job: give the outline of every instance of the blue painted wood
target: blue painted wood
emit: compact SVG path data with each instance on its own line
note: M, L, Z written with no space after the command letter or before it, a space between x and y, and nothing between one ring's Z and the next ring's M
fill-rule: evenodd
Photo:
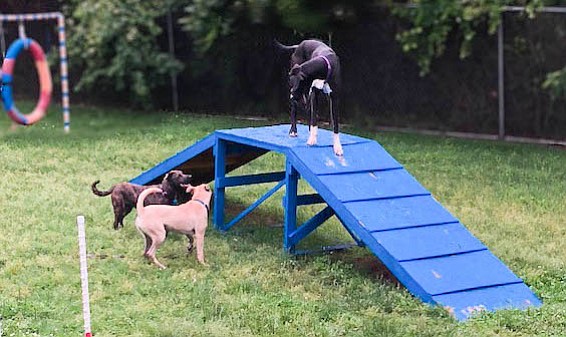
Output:
M489 251L485 250L466 254L421 260L409 261L400 263L403 268L430 294L434 296L441 294L471 289L521 282L523 281L512 273L507 266L506 266Z
M319 146L306 147L308 132L306 126L299 126L299 138L288 138L288 124L269 127L221 130L163 162L139 176L138 182L158 178L174 167L190 164L192 160L200 158L201 170L214 170L214 176L219 187L215 187L214 224L223 226L224 187L229 185L270 179L281 173L268 173L261 177L225 177L227 172L250 161L268 151L276 151L286 155L284 249L292 252L299 239L314 230L326 215L312 219L309 226L296 230L296 211L298 204L319 201L321 197L356 241L364 245L381 260L410 292L425 302L448 306L457 319L466 319L474 308L484 306L488 311L508 307L521 308L540 305L538 298L498 259L492 254L453 216L443 207L392 157L376 142L350 135L341 135L345 155L342 159L332 154L332 132L325 130L319 130ZM297 183L301 176L320 196L297 196ZM215 162L206 163L211 154L214 145Z
M411 277L407 272L388 251L378 244L369 231L360 224L355 214L345 207L348 205L340 202L336 196L323 184L319 180L320 176L311 171L309 167L296 157L295 153L291 151L287 156L289 160L300 174L324 199L327 203L335 212L337 216L352 236L358 238L373 254L377 256L380 260L410 292L418 298L427 303L434 303L432 296L425 291L418 282Z
M224 214L225 192L225 188L220 186L214 185L214 191L213 198L214 198L213 221L215 228L219 230L223 230L224 222ZM217 138L214 147L214 151L215 163L214 167L215 177L215 181L218 181L224 178L226 174L226 142Z
M517 283L508 285L485 288L442 295L434 296L434 300L447 309L453 316L459 320L464 320L484 310L493 311L503 309L526 309L530 307L539 307L542 303L524 283Z
M412 197L371 201L366 201L346 203L345 206L355 217L359 225L371 232L437 224L455 222L459 221L453 216L433 198L430 196L419 196Z
M361 247L365 247L365 242L357 236L356 235L352 229L351 230L349 226L344 226L345 229L356 243L356 245ZM339 219L341 223L345 223L345 222L341 217L340 215L336 214L335 214L338 219Z
M267 149L271 151L276 151L282 153L291 148L304 147L308 147L306 144L309 132L307 126L303 125L298 125L298 137L289 137L288 132L291 125L274 125L257 128L256 127L222 130L216 131L216 135L221 138L227 140ZM318 145L313 148L318 148L332 147L333 143L332 138L332 132L324 129L319 129L318 134ZM346 145L369 142L367 139L352 135L345 134L341 134L341 141L342 145Z
M216 139L215 133L208 136L197 142L193 145L179 152L153 167L147 170L131 180L129 181L134 184L145 185L157 180L161 180L164 175L171 170L175 169L189 160L194 158L202 154L214 146Z
M295 255L310 255L320 253L334 252L337 251L350 249L354 247L357 247L358 245L354 243L345 243L341 244L327 246L323 246L317 249L310 249L296 250L292 253Z
M292 149L293 152L301 162L317 175L328 174L337 174L353 172L376 171L403 168L400 164L376 142L363 142L352 144L344 145L344 157L338 157L334 154L332 148L306 147L297 147Z
M320 195L316 193L316 194L297 195L297 206L301 206L317 204L325 203L325 201ZM285 205L286 199L285 195L284 197L283 195L282 202L283 208Z
M324 199L317 193L313 194L301 195L297 197L297 204L298 206L311 205L316 204L325 203Z
M460 222L431 226L407 228L396 230L377 232L372 234L379 244L389 251L394 258L400 262L410 260L458 254L487 249L477 238L475 238Z
M291 245L295 245L304 238L326 221L332 216L334 215L334 211L328 206L327 206L310 219L303 224L297 229L290 234L288 238L288 243Z
M225 187L240 186L254 184L258 184L282 181L285 177L285 172L274 172L270 173L266 173L250 175L237 176L221 178L214 183L220 187Z
M403 197L421 195L430 195L430 193L412 176L405 170L401 169L394 170L343 174L339 175L326 175L319 177L320 181L327 186L332 193L342 202L347 202L376 199L386 199Z
M283 186L285 185L285 180L282 180L271 189L262 196L255 202L243 211L227 224L222 226L222 231L227 231L255 209L276 192Z
M284 221L284 239L283 246L285 251L290 252L294 252L295 246L291 238L292 233L296 230L297 224L297 195L299 174L287 158L286 165L286 177L285 181L286 185L286 191L284 199L285 218Z

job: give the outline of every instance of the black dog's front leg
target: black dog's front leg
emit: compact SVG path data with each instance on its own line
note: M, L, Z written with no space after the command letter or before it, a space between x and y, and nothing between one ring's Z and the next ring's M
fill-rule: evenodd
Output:
M299 100L292 95L291 94L290 103L290 114L291 126L289 132L289 136L292 137L297 137L297 119L296 119L298 107L299 107Z

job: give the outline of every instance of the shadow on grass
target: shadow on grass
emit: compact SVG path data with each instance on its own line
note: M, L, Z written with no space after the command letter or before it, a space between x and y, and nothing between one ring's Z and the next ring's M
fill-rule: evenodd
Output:
M336 244L336 242L329 243L327 239L315 231L307 237L302 245L308 245L308 249L314 252L300 255L287 255L291 257L309 263L313 263L317 256L325 255L331 263L345 263L360 276L371 278L397 287L401 284L383 263L365 247L354 247L346 249L332 251L322 251L320 247ZM226 240L232 251L254 253L257 245L265 245L275 250L280 248L283 252L283 209L275 214L259 207L249 214L243 220L227 231L219 235L227 237L237 237L239 241ZM226 222L230 220L249 206L244 204L235 202L227 198L227 211L225 216Z

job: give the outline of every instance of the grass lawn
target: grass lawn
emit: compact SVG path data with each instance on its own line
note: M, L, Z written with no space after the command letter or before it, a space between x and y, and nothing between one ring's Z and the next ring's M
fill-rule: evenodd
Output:
M361 248L333 254L295 257L282 253L282 229L275 225L282 223L281 191L225 235L209 227L204 251L210 267L199 266L194 255L186 256L184 237L172 234L157 254L168 269L161 272L141 257L143 241L133 226L134 214L127 216L123 230L113 231L110 199L93 196L89 184L100 178L102 189L131 178L217 129L258 125L262 123L217 116L162 113L148 114L109 108L73 108L71 134L63 134L60 114L53 107L48 117L37 125L10 133L8 117L0 118L0 203L0 336L80 336L83 329L77 240L75 220L78 213L86 216L92 323L94 336L420 336L566 336L566 151L546 147L353 130L347 132L378 140L444 205L536 292L545 304L539 309L524 311L507 310L482 315L459 324L442 309L425 305L392 280L371 254ZM348 235L334 218L307 238L304 247L347 242ZM228 189L229 213L234 214L257 199L269 187L254 186ZM282 157L269 153L238 171L245 174L284 168ZM300 221L315 213L321 206L312 206L299 211ZM309 190L303 183L299 189Z

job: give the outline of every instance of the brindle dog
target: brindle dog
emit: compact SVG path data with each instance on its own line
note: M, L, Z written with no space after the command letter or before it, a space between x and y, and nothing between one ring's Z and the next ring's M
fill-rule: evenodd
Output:
M190 195L185 192L186 188L181 186L190 183L192 176L189 174L185 174L179 170L173 170L165 175L160 185L143 186L126 182L119 183L113 186L108 191L102 191L98 190L97 185L100 181L98 180L93 183L91 187L94 194L101 197L111 195L112 204L115 217L113 226L116 231L123 226L123 218L128 215L136 205L137 200L141 192L146 189L152 187L159 187L164 193L152 193L145 201L145 205L160 204L171 205L175 202L179 204L185 203L191 199Z

